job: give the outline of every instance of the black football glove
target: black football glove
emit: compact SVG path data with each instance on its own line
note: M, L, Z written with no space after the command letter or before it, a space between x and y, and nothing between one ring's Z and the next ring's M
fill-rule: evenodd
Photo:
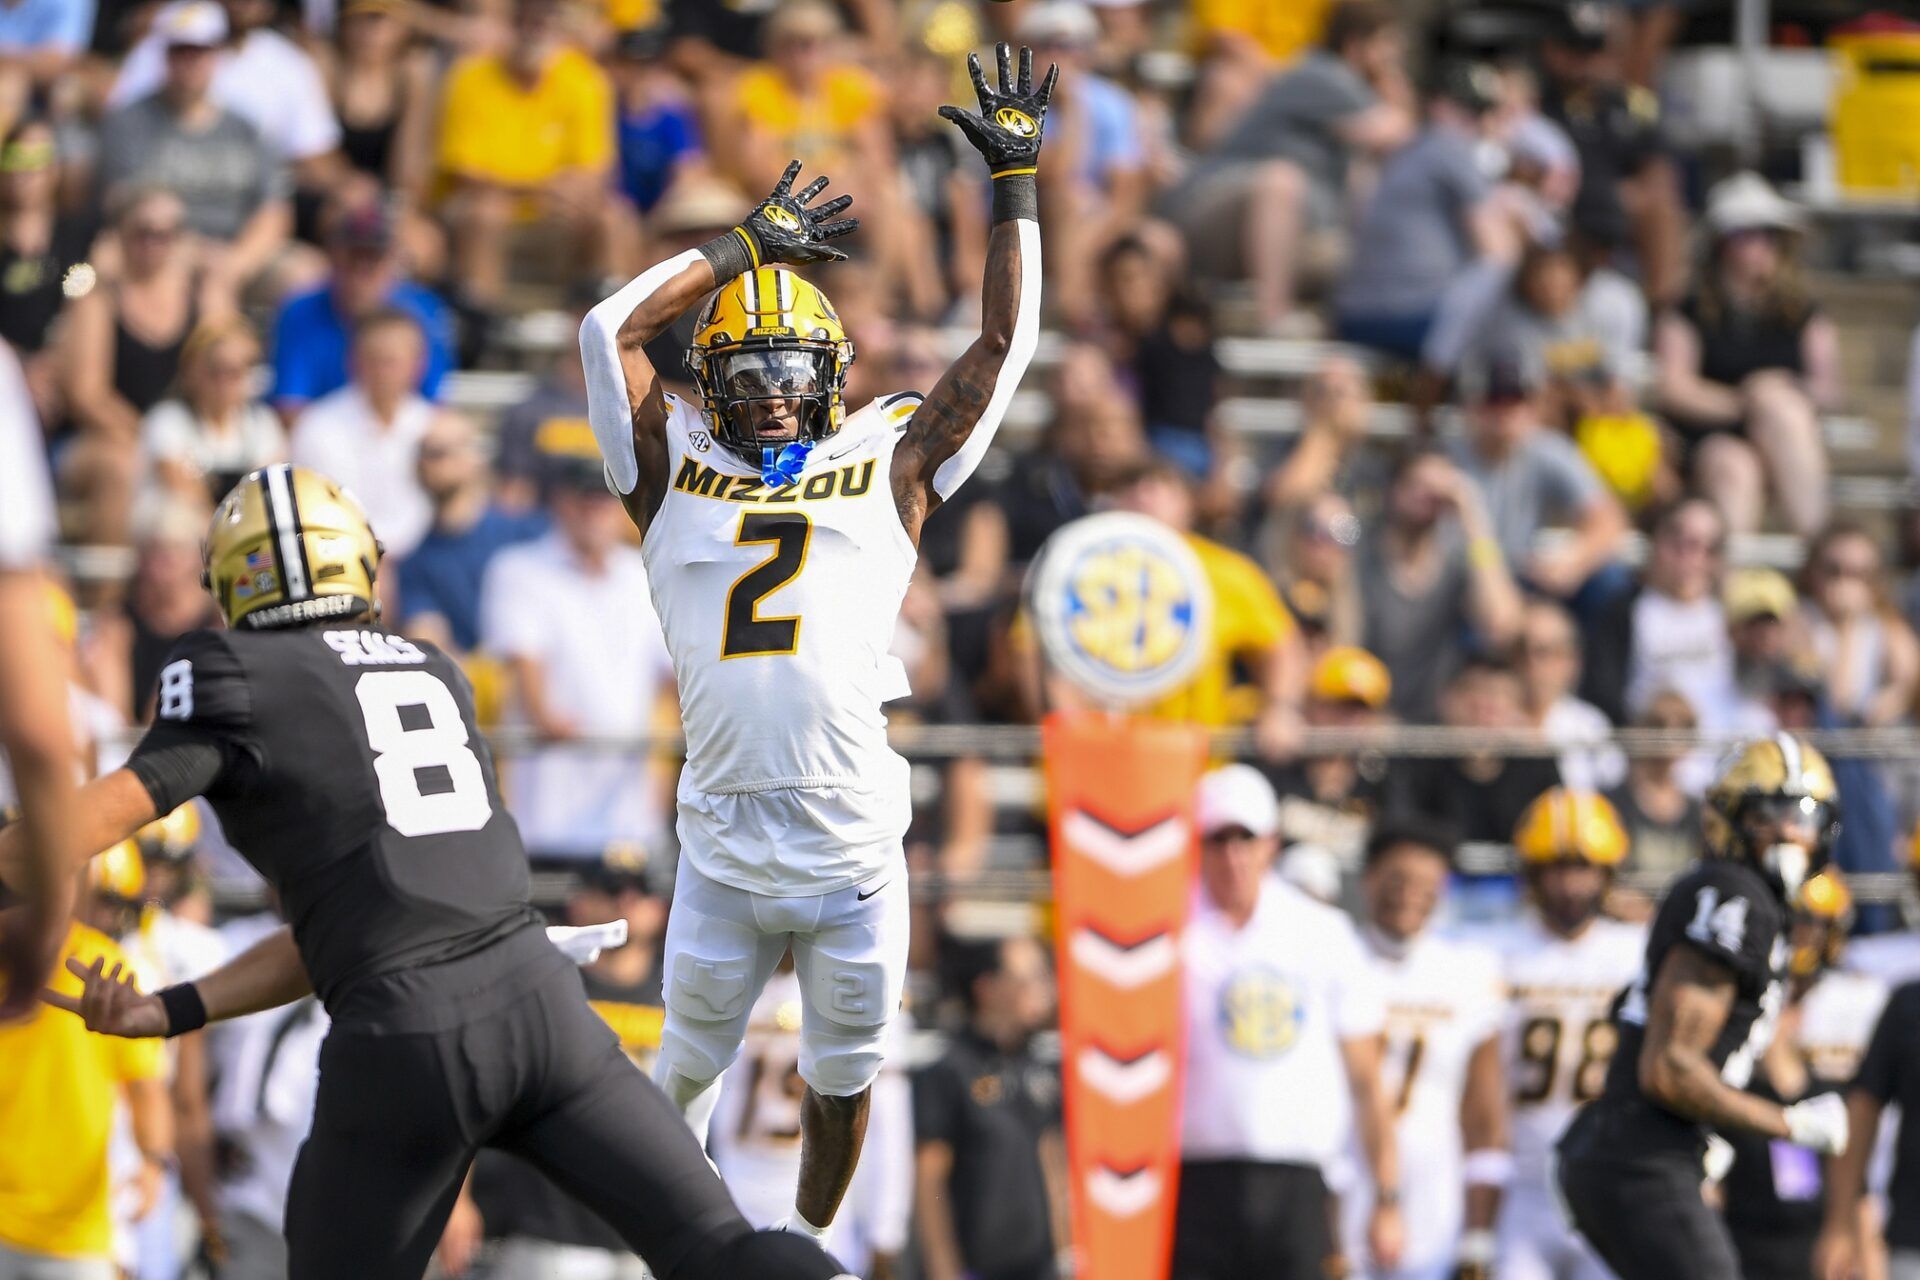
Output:
M977 56L969 53L968 66L978 97L981 112L976 115L954 105L940 107L939 114L959 127L970 143L985 157L993 178L1027 175L1035 173L1049 100L1058 77L1058 65L1051 65L1044 81L1036 92L1032 82L1033 53L1029 47L1020 49L1018 79L1012 74L1010 46L1001 42L996 48L1000 89L996 93L988 84Z
M800 160L791 161L774 189L730 235L741 240L751 256L750 268L781 262L792 265L846 260L847 254L826 242L852 233L859 225L858 218L833 219L852 205L852 196L843 195L811 209L806 206L827 188L830 179L820 176L796 195L790 189L801 169Z

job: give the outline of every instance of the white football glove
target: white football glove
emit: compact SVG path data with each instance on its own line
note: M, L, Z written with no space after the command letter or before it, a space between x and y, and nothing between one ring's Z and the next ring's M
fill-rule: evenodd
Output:
M546 931L550 941L576 965L586 965L597 959L603 949L616 949L625 944L628 934L627 920L622 919L594 925L578 926L549 926Z
M1785 1107L1784 1114L1790 1139L1794 1144L1809 1148L1823 1155L1838 1156L1846 1150L1849 1140L1849 1122L1845 1100L1840 1094L1827 1093Z

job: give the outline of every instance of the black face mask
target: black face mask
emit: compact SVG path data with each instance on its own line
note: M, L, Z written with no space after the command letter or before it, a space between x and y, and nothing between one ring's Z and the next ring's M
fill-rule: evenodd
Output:
M832 364L829 353L804 349L788 348L743 351L714 358L712 378L719 419L717 435L722 443L749 462L759 466L764 448L778 449L796 441L815 442L831 433ZM762 434L757 428L762 419L754 406L777 401L788 402L794 410L794 426L777 434Z

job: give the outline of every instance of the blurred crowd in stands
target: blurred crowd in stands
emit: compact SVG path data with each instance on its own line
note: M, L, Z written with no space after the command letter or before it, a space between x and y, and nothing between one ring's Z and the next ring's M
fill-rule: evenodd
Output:
M170 639L211 619L193 554L209 506L247 469L285 458L334 474L363 499L385 544L387 617L468 657L490 716L533 746L509 765L510 798L542 855L596 855L612 845L670 850L671 756L588 744L672 728L671 686L635 549L594 463L572 322L615 281L734 224L792 155L854 196L864 226L853 260L817 271L857 345L849 399L931 384L973 308L987 225L979 176L934 108L962 89L961 56L1000 37L1064 67L1042 187L1050 345L987 472L933 525L897 642L916 689L895 720L1020 725L1072 694L1043 679L1017 604L1023 569L1054 528L1103 507L1142 510L1190 534L1221 599L1208 669L1159 713L1248 728L1286 801L1289 839L1327 843L1349 869L1370 815L1403 802L1440 804L1473 839L1504 840L1517 809L1555 779L1609 793L1679 856L1707 756L1628 762L1601 742L1616 725L1750 733L1776 724L1883 727L1910 721L1920 672L1909 598L1880 533L1832 512L1822 414L1843 405L1839 335L1808 283L1809 217L1755 172L1721 173L1663 142L1657 24L1639 7L1539 5L1531 37L1503 49L1436 52L1443 11L1364 1L1288 5L822 0L726 4L545 0L198 0L167 4L17 0L0 8L0 322L56 468L77 614L74 676L102 745L144 717ZM1521 766L1301 759L1305 727L1386 722L1540 731L1561 755ZM944 764L921 830L923 860L964 880L1033 823L1001 803L982 759ZM1913 812L1905 774L1864 765L1848 771L1848 866L1884 870ZM1735 554L1764 531L1789 536L1775 568ZM678 376L686 334L673 332L655 362Z
M1631 839L1624 867L1656 881L1693 858L1711 752L1623 753L1611 735L1624 726L1705 735L1912 726L1920 690L1920 518L1835 510L1826 423L1850 402L1840 328L1821 306L1817 223L1770 178L1671 145L1657 87L1685 5L1548 2L1505 48L1444 48L1434 32L1465 3L1303 0L0 0L0 411L36 414L58 486L67 589L57 598L88 771L118 762L175 637L218 620L200 584L199 543L214 502L249 469L286 459L333 474L361 497L386 548L381 583L388 623L462 655L501 743L506 796L539 859L580 870L566 910L584 919L625 912L650 948L672 859L672 782L673 680L629 522L602 480L573 333L586 309L638 270L734 226L794 156L856 201L851 261L812 269L856 343L848 400L931 385L975 312L989 217L985 176L935 109L966 98L965 54L1005 38L1062 67L1040 179L1048 338L992 458L929 528L894 646L914 680L894 726L1026 725L1077 696L1046 672L1019 603L1023 571L1053 530L1094 510L1140 511L1187 534L1216 593L1201 673L1149 713L1248 731L1246 756L1278 794L1274 833L1303 880L1352 897L1378 819L1418 812L1467 842L1508 843L1530 804L1554 786L1609 795ZM928 1023L958 996L1007 1081L1029 1080L1024 1035L1047 1021L1043 954L979 938L1033 933L1037 915L966 895L994 872L1044 868L1043 824L1017 758L959 751L916 764L916 951ZM1920 803L1914 762L1838 758L1848 871L1896 870ZM1305 749L1319 729L1447 725L1483 743L1532 734L1551 754L1479 750L1431 759ZM1001 1103L953 1086L923 1097L920 1121L958 1142L984 1140L963 1113ZM207 831L180 890L233 870ZM654 363L684 391L685 323L659 340ZM1024 1119L1050 1124L1058 1091L1020 1084ZM267 1099L273 1059L248 1067Z

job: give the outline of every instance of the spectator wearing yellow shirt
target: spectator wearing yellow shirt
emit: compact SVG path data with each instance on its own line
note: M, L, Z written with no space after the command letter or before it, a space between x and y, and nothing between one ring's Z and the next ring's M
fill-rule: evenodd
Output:
M1206 147L1251 101L1261 84L1277 66L1293 60L1320 39L1329 0L1190 0L1190 23L1201 60L1201 73L1196 99L1189 119L1190 141L1197 146Z
M88 1032L79 1018L43 1006L24 1020L0 1026L0 1173L0 1276L48 1280L115 1280L108 1152L117 1103L125 1099L142 1159L137 1218L153 1205L173 1144L164 1041L113 1038ZM102 966L111 973L128 961L110 938L76 921L70 927L50 987L77 999L83 984L65 965Z
M1192 532L1193 499L1187 475L1174 463L1157 457L1123 474L1111 495L1113 506L1155 518L1180 532L1199 560L1213 594L1210 640L1195 676L1186 685L1141 711L1152 718L1183 720L1216 729L1251 723L1261 755L1274 760L1290 757L1298 747L1308 661L1299 631L1270 580L1253 559ZM1017 622L1009 641L1028 658L1029 694L1037 698L1040 688L1032 630L1024 617ZM1073 705L1080 699L1059 680L1051 680L1046 689L1050 705Z
M609 183L615 143L612 89L602 69L585 53L567 43L559 18L560 0L515 0L513 38L504 52L472 54L455 65L447 78L439 127L438 164L447 185L455 267L465 300L481 308L496 306L504 286L509 229L529 217L551 225L576 250L565 259L582 266L585 278L630 274L637 262L639 250L637 216Z
M728 126L712 131L711 146L717 165L744 190L763 190L775 183L789 160L800 159L807 177L826 175L836 191L853 195L868 249L881 264L895 264L903 251L900 221L907 213L888 122L885 91L880 81L852 60L840 12L825 0L790 0L766 19L763 28L764 60L748 66L735 80L722 114Z

